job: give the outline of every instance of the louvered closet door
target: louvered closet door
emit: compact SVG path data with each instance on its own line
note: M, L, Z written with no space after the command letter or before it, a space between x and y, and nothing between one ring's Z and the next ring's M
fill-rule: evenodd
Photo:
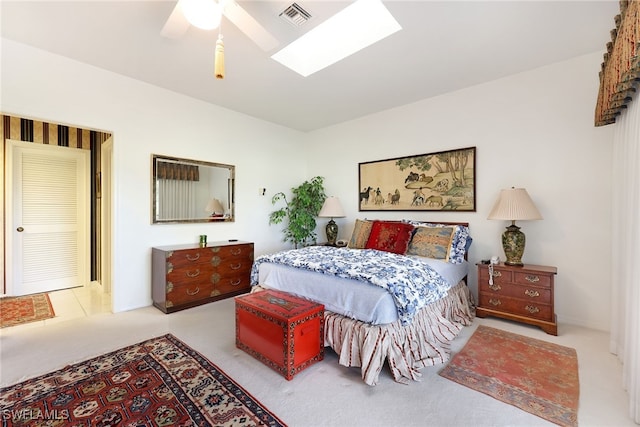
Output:
M22 295L80 286L88 283L89 245L89 151L71 148L7 140L7 164L9 180L7 195L7 248L11 248L7 261L7 294L12 295Z

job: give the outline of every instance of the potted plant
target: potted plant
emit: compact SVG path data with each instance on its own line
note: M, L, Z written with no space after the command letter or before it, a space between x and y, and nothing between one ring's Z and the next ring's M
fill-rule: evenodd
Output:
M306 181L296 188L292 188L292 196L290 201L283 192L276 193L272 198L272 204L275 204L282 200L286 205L270 214L269 224L278 224L287 219L287 224L284 230L284 241L291 241L296 249L300 245L304 246L316 242L316 218L326 198L323 182L324 177L316 176L310 180Z

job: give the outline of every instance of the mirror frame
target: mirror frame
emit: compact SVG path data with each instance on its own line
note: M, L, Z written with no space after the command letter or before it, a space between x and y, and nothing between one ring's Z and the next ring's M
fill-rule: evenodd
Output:
M155 154L152 154L152 172L151 176L152 186L152 198L151 202L152 224L198 223L221 222L235 222L235 166L233 165L195 160L168 156ZM172 219L168 220L158 219L158 207L159 201L158 197L157 176L157 163L164 160L197 166L214 168L227 169L229 173L227 186L228 204L228 214L223 217L212 217L192 218Z

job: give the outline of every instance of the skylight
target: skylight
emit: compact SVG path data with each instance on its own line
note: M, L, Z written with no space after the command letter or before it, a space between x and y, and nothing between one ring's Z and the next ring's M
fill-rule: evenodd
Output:
M343 10L311 30L272 56L273 59L305 77L329 66L402 29L398 23L383 4L381 0L357 0Z

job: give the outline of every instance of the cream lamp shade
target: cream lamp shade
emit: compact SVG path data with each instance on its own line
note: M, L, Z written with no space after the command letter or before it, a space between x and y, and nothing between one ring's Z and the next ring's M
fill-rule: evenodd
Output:
M527 191L523 188L502 189L499 196L487 219L496 220L539 220L543 219L540 213L534 204Z
M326 227L327 243L332 246L335 245L338 233L338 227L333 218L345 217L345 214L338 198L331 196L326 199L318 215L320 217L327 217L331 218Z
M519 266L523 265L522 258L525 246L525 236L515 224L515 220L541 220L542 216L538 210L527 192L524 188L502 189L499 196L487 219L494 220L507 220L513 222L506 229L502 236L502 243L506 258L505 264Z
M213 217L222 216L224 215L224 208L221 203L218 199L214 198L215 199L210 200L207 205L205 209L205 211L209 212Z

